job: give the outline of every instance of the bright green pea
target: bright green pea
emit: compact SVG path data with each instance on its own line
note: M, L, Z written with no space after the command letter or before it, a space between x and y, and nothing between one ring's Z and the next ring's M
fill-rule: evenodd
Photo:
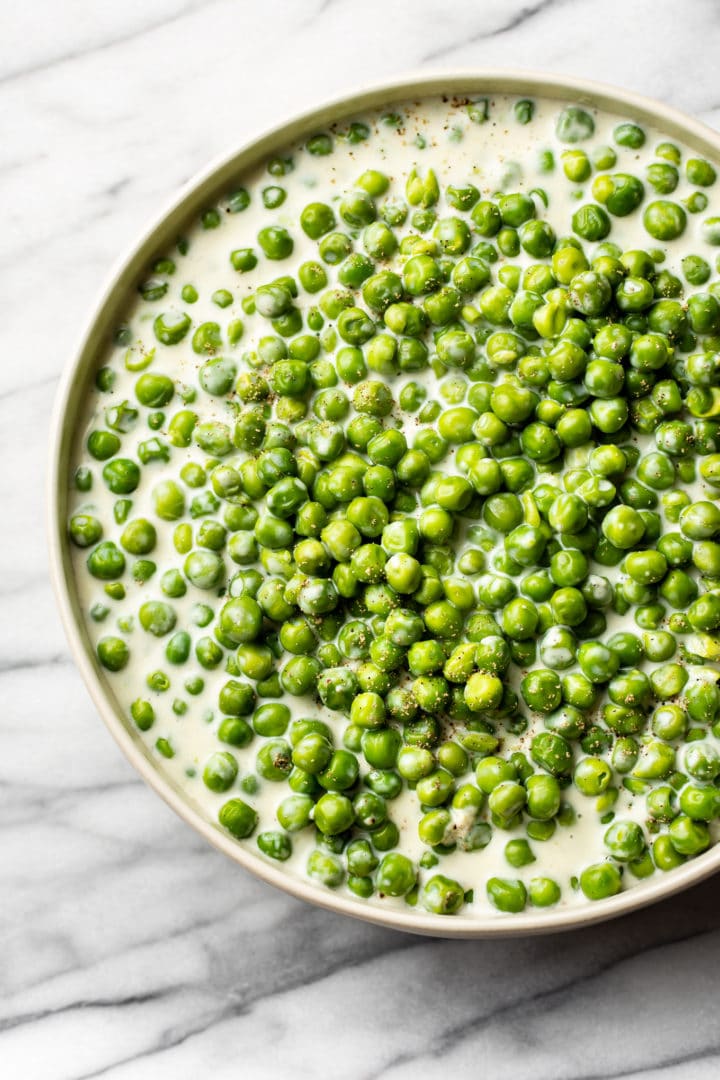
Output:
M520 880L495 877L491 877L486 884L486 889L488 898L495 908L503 912L512 913L518 913L525 908L527 900L527 891L525 886Z
M621 888L621 877L619 869L613 863L605 862L591 865L585 868L580 875L579 882L583 893L590 900L598 900L607 898L618 893Z

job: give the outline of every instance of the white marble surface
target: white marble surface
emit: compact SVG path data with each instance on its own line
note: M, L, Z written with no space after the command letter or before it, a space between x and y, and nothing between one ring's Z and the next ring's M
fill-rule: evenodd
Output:
M0 644L0 1074L8 1080L219 1078L391 1080L509 1076L516 1080L604 1080L611 1077L704 1080L720 1075L716 998L720 955L720 885L716 882L614 924L554 938L463 945L402 936L324 914L261 885L205 846L138 780L101 725L68 655L47 580L43 518L44 440L56 379L95 293L114 259L175 188L214 155L255 130L327 95L411 68L507 64L592 76L655 95L720 127L720 93L716 78L720 28L718 0L603 0L394 0L124 0L37 0L4 7L0 41L2 346L0 372L0 503L3 507Z

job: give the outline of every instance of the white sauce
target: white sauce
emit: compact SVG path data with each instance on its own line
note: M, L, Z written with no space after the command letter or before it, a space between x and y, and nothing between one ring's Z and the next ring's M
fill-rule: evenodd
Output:
M317 258L317 244L302 233L297 220L307 201L336 201L368 167L382 169L393 181L388 195L404 195L405 177L411 168L436 170L441 186L474 182L484 198L501 189L526 191L541 186L550 196L547 210L538 200L538 216L549 220L559 236L570 234L570 218L579 205L592 200L590 184L574 185L563 174L554 126L559 103L538 101L533 122L523 127L512 116L513 99L499 97L493 101L490 121L481 126L471 123L464 108L437 101L412 110L402 134L376 121L369 141L354 145L338 140L330 157L313 157L294 148L295 172L276 179L264 173L238 179L252 192L252 205L242 213L225 215L216 230L190 229L188 255L173 254L177 267L166 296L157 302L134 301L127 312L135 356L155 348L155 360L147 370L168 373L178 382L196 386L198 371L204 360L191 349L192 330L181 344L167 349L155 340L151 324L158 313L175 309L189 312L195 327L205 321L243 320L246 332L236 348L223 348L219 354L239 360L258 338L272 332L266 319L244 314L240 302L261 284L279 275L294 274L303 261ZM192 659L176 669L164 658L167 638L157 639L144 632L136 619L128 638L132 659L121 673L107 677L124 715L137 696L152 700L157 721L144 738L159 770L178 785L212 822L225 800L237 794L259 811L261 829L277 828L276 807L290 793L287 784L262 781L252 797L239 790L239 779L254 771L255 757L264 740L258 736L242 751L220 744L216 734L221 718L217 703L218 690L229 677L222 668L204 672ZM562 886L562 906L588 902L569 882L586 865L607 858L595 804L571 787L563 794L577 812L575 825L558 828L550 841L531 843L537 861L517 871L508 865L502 852L509 839L526 836L524 827L509 832L494 828L489 847L470 853L459 851L442 857L436 869L420 871L420 881L440 872L475 890L474 901L463 908L461 918L494 911L485 896L484 882L493 875L528 880L547 873ZM138 373L124 369L125 346L112 346L98 361L112 366L117 378L112 393L92 393L79 427L76 459L92 466L95 481L89 494L71 491L70 512L90 511L102 520L105 539L118 541L124 526L113 523L115 498L103 484L100 464L89 460L83 448L88 432L103 425L104 408L128 399L132 404ZM104 622L85 621L92 642L117 631L117 619L134 616L144 600L163 599L158 583L163 571L183 564L173 545L174 523L158 523L158 543L151 555L159 572L145 585L137 585L128 571L123 579L128 594L123 601L108 601L102 584L84 568L88 552L73 548L77 587L83 613L101 601L111 610ZM705 213L689 215L686 233L678 240L661 246L647 236L639 212L613 220L610 239L626 249L648 246L667 250L666 267L677 273L682 255L708 250L700 239L700 222L712 212L712 204ZM292 257L273 264L261 256L257 270L238 275L228 261L231 250L256 246L257 230L271 223L286 226L296 242ZM145 464L129 518L154 518L150 492L162 478L176 479L184 462L205 459L197 447L171 449L170 464ZM406 787L399 798L388 803L390 815L401 831L400 850L417 861L425 849L417 836L418 800ZM214 794L203 785L202 770L209 755L228 748L241 764L238 781L228 793ZM212 631L194 627L190 614L196 603L208 603L217 613L224 601L189 584L186 597L169 601L177 613L177 629L188 629L194 641ZM615 147L618 159L613 170L642 175L662 134L646 128L647 142L641 151ZM347 720L312 701L282 697L295 716L317 716L329 723L339 747ZM302 876L314 841L313 828L292 834L293 854L285 866L288 873ZM206 420L233 421L227 402L201 392L191 407ZM621 788L615 810L617 819L645 820L644 796L634 797ZM620 117L596 114L596 133L587 146L613 145L612 132ZM122 440L122 456L135 457L138 443L164 431L151 432L142 420ZM263 207L260 188L277 183L287 190L287 200L278 210ZM424 382L430 399L438 399L438 381L430 369L396 380L395 397L404 381ZM159 668L172 678L171 690L161 695L147 690L146 675ZM462 836L473 823L467 812L454 812L447 838ZM183 680L196 672L205 679L205 690L195 698L184 692ZM554 150L556 170L540 175L535 168L541 150ZM216 289L230 289L234 303L222 312L210 299ZM621 627L636 628L632 620L608 613L608 635ZM168 739L176 754L168 761L153 749L159 736ZM191 282L201 295L195 304L183 303L179 290ZM411 445L418 418L398 412ZM694 190L681 173L680 185L671 198L679 202ZM543 727L540 718L516 743L527 751L533 731ZM319 299L300 290L297 305L306 310ZM552 630L545 643L558 658L563 651ZM176 697L187 702L187 713L177 717L171 706ZM373 896L367 903L400 906L404 901ZM583 449L567 458L572 466L583 464ZM526 264L538 261L522 253L508 262ZM596 571L612 579L619 571L598 566ZM438 468L452 473L452 453ZM166 419L183 406L176 395ZM624 888L639 884L626 872ZM457 212L440 202L439 215ZM420 150L415 141L420 133L428 146ZM503 753L512 748L512 735L503 742ZM505 260L501 258L493 268L493 281ZM697 496L714 497L697 484ZM245 842L261 859L253 838ZM399 234L413 232L409 219Z

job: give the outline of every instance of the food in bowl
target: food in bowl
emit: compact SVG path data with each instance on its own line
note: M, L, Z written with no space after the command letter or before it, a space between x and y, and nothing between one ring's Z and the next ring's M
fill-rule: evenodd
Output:
M149 266L104 352L78 428L68 518L76 587L89 637L120 711L143 738L157 766L228 834L293 875L384 907L415 905L437 915L506 914L599 901L672 869L708 849L718 837L720 594L720 293L717 262L720 228L715 165L645 124L576 104L499 95L424 100L313 133L238 181Z

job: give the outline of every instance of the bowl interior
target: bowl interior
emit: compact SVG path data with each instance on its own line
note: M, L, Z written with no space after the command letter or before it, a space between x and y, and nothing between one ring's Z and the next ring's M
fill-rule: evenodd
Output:
M217 848L265 881L322 907L398 929L440 936L467 938L553 932L611 918L683 889L714 872L720 864L720 845L666 876L654 878L608 900L546 913L445 919L415 910L384 909L329 892L289 875L242 846L209 821L188 793L158 772L137 732L126 722L99 667L84 628L71 563L66 531L68 477L78 416L93 379L98 356L105 348L130 294L149 261L166 250L193 215L219 195L234 180L292 142L321 128L396 103L440 95L517 94L556 99L620 113L637 122L653 124L716 162L720 157L720 137L708 128L666 106L604 85L525 72L501 71L464 71L406 78L330 102L281 125L216 161L188 184L115 267L89 319L75 353L67 363L57 397L50 439L51 453L48 490L48 517L52 578L71 650L100 714L133 766L176 812Z

